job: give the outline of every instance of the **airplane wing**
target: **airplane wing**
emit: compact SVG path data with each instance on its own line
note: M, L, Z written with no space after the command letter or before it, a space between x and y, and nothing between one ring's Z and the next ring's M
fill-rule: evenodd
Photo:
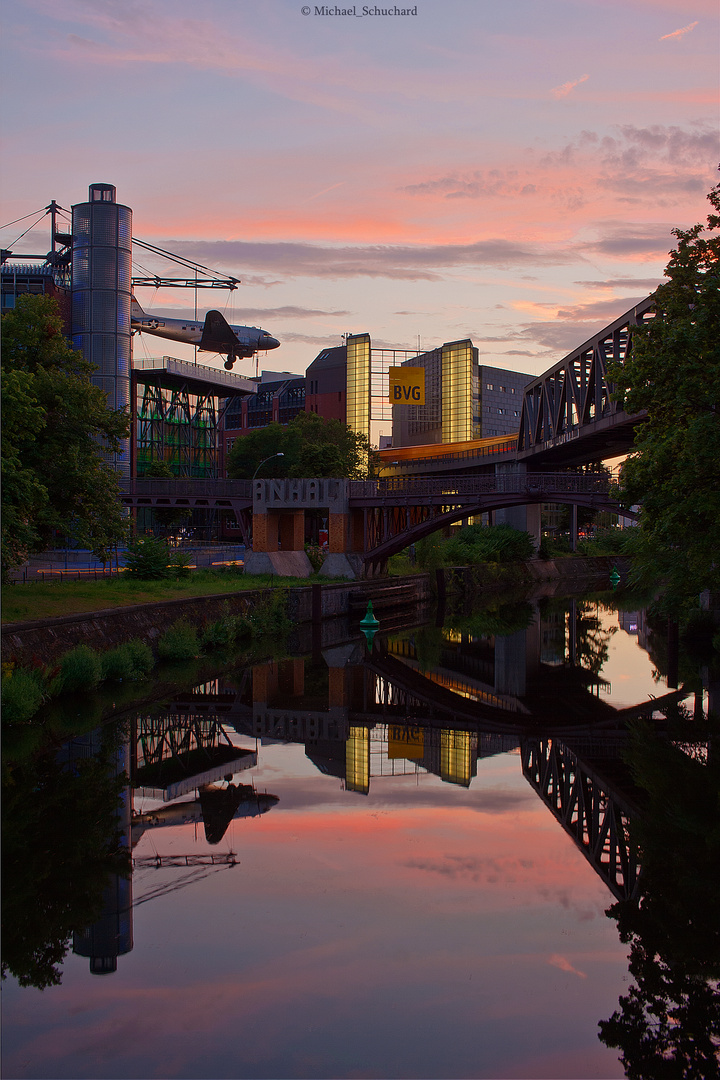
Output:
M239 344L237 337L223 315L218 310L209 310L206 316L199 348L205 351L222 352L232 349Z

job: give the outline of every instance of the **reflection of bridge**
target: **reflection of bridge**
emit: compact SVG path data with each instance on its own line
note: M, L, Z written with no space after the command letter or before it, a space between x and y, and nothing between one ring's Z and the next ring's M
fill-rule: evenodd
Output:
M522 741L521 752L523 774L617 899L630 899L636 895L639 876L639 855L637 847L630 837L630 818L638 809L631 806L617 786L598 776L596 766L584 761L563 743L553 739L527 738ZM598 741L596 752L603 753L602 742ZM618 753L610 740L610 750Z
M304 662L296 659L254 669L252 720L248 716L246 734L304 744L308 756L322 772L341 778L347 791L368 795L372 777L404 775L422 770L437 775L442 781L469 787L483 757L519 749L523 774L617 899L634 895L639 875L639 857L628 832L630 816L638 812L634 787L622 762L625 716L593 695L593 679L584 691L592 717L583 709L578 724L563 716L553 727L553 738L546 737L548 716L541 722L527 710L529 701L544 698L529 691L521 700L468 673L451 671L452 653L443 651L441 668L434 664L430 672L420 671L403 637L368 655L349 646L326 651L328 694L325 710L317 697L317 675L313 675L313 709L306 706ZM503 681L508 649L497 644L500 663L495 676ZM516 674L515 681L522 688L527 678ZM525 631L510 637L525 640Z

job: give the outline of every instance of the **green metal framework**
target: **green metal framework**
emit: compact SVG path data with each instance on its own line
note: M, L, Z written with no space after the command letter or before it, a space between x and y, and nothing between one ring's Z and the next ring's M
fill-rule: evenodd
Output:
M217 479L219 466L219 439L218 434L219 400L215 395L191 393L186 385L171 388L149 381L137 386L136 472L138 477L145 476L151 464L161 461L167 463L175 476L202 479Z

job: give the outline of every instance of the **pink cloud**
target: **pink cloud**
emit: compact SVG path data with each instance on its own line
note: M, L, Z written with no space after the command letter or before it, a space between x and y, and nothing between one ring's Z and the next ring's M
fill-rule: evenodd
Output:
M588 80L590 75L586 74L578 79L564 83L559 86L552 89L551 94L556 98L566 97L576 86Z
M549 959L549 963L560 970L569 973L577 975L581 979L587 979L587 974L574 967L567 958L558 954L553 954Z
M660 41L670 39L678 39L691 31L698 25L698 21L695 21L690 24L671 33L664 35L659 39Z

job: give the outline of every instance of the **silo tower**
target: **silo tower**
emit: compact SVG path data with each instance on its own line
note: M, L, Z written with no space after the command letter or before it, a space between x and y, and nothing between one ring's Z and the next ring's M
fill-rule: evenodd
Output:
M106 392L109 408L128 409L130 401L131 328L132 210L116 202L116 188L111 184L96 183L89 186L89 201L72 206L72 342L96 368L91 381ZM120 453L111 457L120 476L130 477L130 443L125 439Z

